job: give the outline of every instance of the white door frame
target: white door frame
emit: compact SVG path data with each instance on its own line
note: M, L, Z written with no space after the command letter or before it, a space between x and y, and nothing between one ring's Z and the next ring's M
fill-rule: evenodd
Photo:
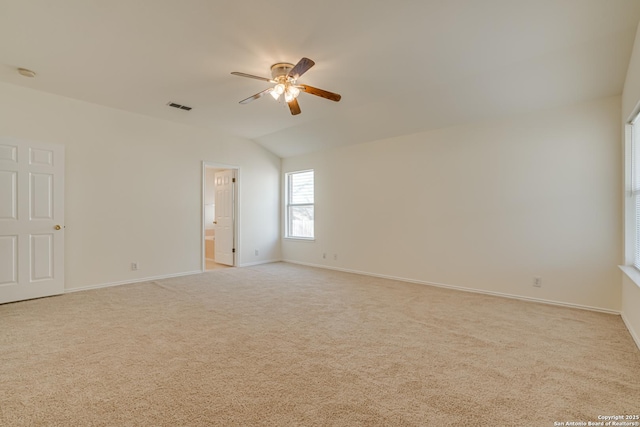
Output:
M241 183L241 170L239 166L213 162L202 161L202 172L201 219L201 272L206 271L205 248L205 201L206 179L206 168L221 169L231 169L236 171L236 184L234 187L234 202L233 206L234 216L234 225L233 229L234 235L234 247L235 249L234 266L241 265L241 256L239 248L241 215L240 191Z

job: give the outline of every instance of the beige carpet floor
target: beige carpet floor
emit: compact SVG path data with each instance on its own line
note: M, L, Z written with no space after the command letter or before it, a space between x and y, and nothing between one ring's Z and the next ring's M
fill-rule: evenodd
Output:
M555 422L596 421L599 415L640 414L640 353L619 316L513 300L281 263L238 269L226 269L198 275L82 292L0 306L0 425L7 426L440 426L553 426Z

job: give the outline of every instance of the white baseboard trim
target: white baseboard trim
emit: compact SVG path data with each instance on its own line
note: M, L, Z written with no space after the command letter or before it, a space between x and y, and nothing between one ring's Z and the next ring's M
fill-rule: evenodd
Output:
M156 276L147 277L107 283L86 286L68 289L65 289L64 294L76 292L109 287L124 285L150 281L191 275L204 273L200 270L195 271L172 274Z
M197 270L193 271L179 273L155 276L112 282L67 289L63 290L65 294L70 293L88 290L104 288L123 285L145 282L149 281L165 279L178 277L204 273L207 271ZM236 267L246 267L277 262L281 262L283 260L278 259L276 260L267 260L241 264Z
M239 264L238 267L247 267L265 264L280 262L282 262L282 260L280 259L275 259L273 260L265 260L253 262Z
M483 294L501 297L545 304L586 310L610 314L621 315L619 311L583 305L523 296L499 292L470 288L433 282L405 278L347 269L322 265L289 260L282 260L285 262L319 268L339 271L356 274L399 281L424 285L444 288L474 293Z
M640 337L636 331L632 328L631 324L626 318L624 314L625 313L621 313L621 317L626 327L636 344L639 350L640 350Z

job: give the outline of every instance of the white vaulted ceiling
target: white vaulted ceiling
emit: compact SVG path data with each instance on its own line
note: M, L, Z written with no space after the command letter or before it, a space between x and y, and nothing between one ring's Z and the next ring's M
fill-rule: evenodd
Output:
M207 127L254 140L283 158L328 147L334 147L621 94L640 11L640 0L356 0L299 1L227 0L0 0L0 81L195 126ZM265 97L244 106L237 102L270 86L267 82L231 76L231 70L268 77L273 62L296 62L305 55L317 63L298 81L342 94L342 102L336 103L302 93L299 98L302 115L291 116L286 105ZM17 75L16 67L30 68L38 73L34 80ZM165 106L170 101L194 107L190 113Z

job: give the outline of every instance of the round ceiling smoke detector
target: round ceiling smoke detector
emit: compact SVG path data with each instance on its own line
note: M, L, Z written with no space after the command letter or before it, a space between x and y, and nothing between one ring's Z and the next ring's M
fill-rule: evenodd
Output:
M17 69L19 74L26 77L32 78L36 76L36 74L34 71L27 69L23 68L19 68Z

